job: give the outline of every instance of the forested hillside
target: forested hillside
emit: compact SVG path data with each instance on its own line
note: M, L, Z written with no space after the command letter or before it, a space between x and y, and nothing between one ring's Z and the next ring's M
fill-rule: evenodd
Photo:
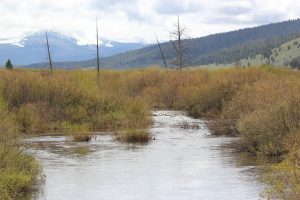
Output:
M296 68L300 69L300 37L295 39L284 43L271 50L270 61L270 65L275 66L280 66ZM243 59L238 62L231 64L243 66L252 65L260 65L261 63L265 63L268 61L267 60L263 55L259 54L254 56L253 56Z
M252 57L266 51L277 47L284 43L294 39L300 36L300 19L270 24L257 27L238 30L225 33L221 33L198 38L189 39L184 41L189 48L188 52L186 55L187 65L191 65L195 66L199 65L216 64L226 64L235 62L244 58ZM108 57L101 60L102 67L109 68L119 69L133 67L131 68L145 67L151 65L162 65L161 54L156 44L148 47ZM89 61L56 63L56 67L65 68L73 68L90 67L95 65L95 60L87 60ZM170 67L176 55L172 45L169 41L161 44L163 50L167 61ZM47 63L31 65L29 67L47 67Z

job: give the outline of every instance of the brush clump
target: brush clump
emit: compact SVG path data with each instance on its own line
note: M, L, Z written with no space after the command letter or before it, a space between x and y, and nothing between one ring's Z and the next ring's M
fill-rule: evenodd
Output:
M149 142L151 138L149 133L145 130L127 130L122 132L117 135L117 139L118 139L124 142L131 143L147 143Z

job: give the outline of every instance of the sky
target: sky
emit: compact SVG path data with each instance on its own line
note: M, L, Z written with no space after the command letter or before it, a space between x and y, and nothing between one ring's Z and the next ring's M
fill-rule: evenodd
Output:
M81 44L90 43L94 43L95 33L95 22L97 16L99 23L99 28L100 38L117 41L128 42L138 42L151 43L155 41L154 33L155 31L160 40L167 40L179 14L181 22L186 28L186 33L188 37L198 37L220 32L224 32L243 28L255 26L292 19L300 18L300 1L292 0L0 0L0 39L7 39L20 38L22 35L46 29L60 32L77 38Z

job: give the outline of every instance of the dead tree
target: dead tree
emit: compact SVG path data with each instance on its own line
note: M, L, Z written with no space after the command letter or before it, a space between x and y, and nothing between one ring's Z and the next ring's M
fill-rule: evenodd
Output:
M175 28L174 30L170 32L170 39L174 49L175 49L176 55L176 61L173 63L179 68L177 69L181 69L185 67L186 57L187 52L188 48L187 47L186 42L183 37L185 36L186 29L184 28L186 27L182 27L180 23L179 15L178 14L177 23L176 25L175 23Z
M155 36L156 38L157 44L160 50L162 60L163 60L165 68L167 69L167 63L165 59L165 56L160 43L156 34L155 32Z
M46 42L47 46L48 58L49 65L51 72L53 69L53 67L52 62L50 49L49 44L48 33L46 29Z
M97 76L99 82L100 65L100 61L99 50L99 41L98 26L98 21L96 17L96 41L97 39L96 43L97 55Z

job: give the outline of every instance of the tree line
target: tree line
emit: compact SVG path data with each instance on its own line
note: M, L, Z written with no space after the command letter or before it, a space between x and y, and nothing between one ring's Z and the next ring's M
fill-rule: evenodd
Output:
M180 16L177 16L177 21L174 25L174 29L169 31L170 37L170 41L161 43L155 33L157 45L152 46L132 51L107 58L101 58L101 64L108 68L140 67L144 67L155 64L163 65L166 68L172 68L181 69L190 66L213 64L228 64L233 63L245 58L253 57L259 54L263 55L268 64L272 64L272 49L280 46L281 44L296 38L300 36L300 20L295 20L267 25L259 27L234 31L226 33L215 34L205 37L189 39L186 32L186 29L180 20ZM96 52L97 58L92 61L84 61L76 64L76 66L85 67L96 66L97 72L100 68L100 56L98 26L96 21ZM53 63L51 59L48 37L46 35L48 56L48 65L49 69L53 68ZM60 67L64 65L61 63L54 63ZM294 65L295 61L288 64L289 65Z

